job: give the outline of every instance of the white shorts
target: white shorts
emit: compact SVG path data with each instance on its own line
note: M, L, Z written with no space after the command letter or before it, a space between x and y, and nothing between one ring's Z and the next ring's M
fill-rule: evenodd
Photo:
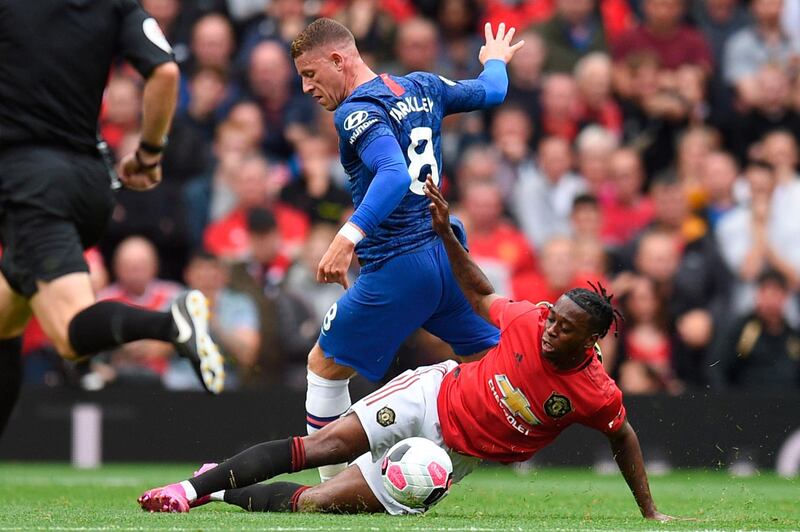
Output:
M352 463L359 467L371 490L391 515L422 513L425 509L411 508L396 502L384 487L381 472L381 462L384 455L393 445L401 440L412 437L425 437L448 451L453 464L453 483L458 482L473 470L480 460L455 453L447 448L442 438L437 406L438 395L444 376L458 365L455 361L447 361L437 364L406 371L375 392L355 403L349 410L357 415L369 440L371 452L361 456Z

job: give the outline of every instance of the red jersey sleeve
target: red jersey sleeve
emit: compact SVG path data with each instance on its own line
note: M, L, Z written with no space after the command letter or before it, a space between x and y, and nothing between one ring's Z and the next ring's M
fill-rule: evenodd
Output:
M491 305L489 309L489 316L490 320L493 324L499 328L501 327L501 317L505 310L508 305L512 303L511 299L497 298Z
M489 309L489 317L492 323L502 331L510 325L515 319L524 314L532 311L541 310L538 306L533 304L528 301L516 301L500 298L494 301Z
M616 386L613 395L606 404L601 407L598 411L585 421L583 424L606 434L610 434L619 430L622 426L626 419L626 411L622 399L622 393Z

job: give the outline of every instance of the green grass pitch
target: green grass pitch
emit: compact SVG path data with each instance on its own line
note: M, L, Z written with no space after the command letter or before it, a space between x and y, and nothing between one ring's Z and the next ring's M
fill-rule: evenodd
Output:
M800 480L785 480L768 473L745 479L732 478L723 472L686 470L651 479L652 493L663 512L697 520L664 524L644 522L641 518L620 475L598 476L585 470L545 469L522 474L506 468L481 468L452 490L450 495L426 515L397 517L374 515L343 516L300 514L249 514L233 507L217 503L194 510L189 514L146 514L138 508L135 499L144 489L183 478L195 468L189 465L110 465L97 470L79 471L64 465L42 464L0 464L0 530L171 530L176 531L235 530L547 530L800 530ZM313 482L315 471L293 476L301 482Z

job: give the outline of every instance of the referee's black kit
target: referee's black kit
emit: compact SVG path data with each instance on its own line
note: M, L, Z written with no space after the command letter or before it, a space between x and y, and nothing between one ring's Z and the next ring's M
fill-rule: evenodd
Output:
M114 173L98 149L97 123L103 93L112 63L118 58L125 58L146 78L156 66L173 60L170 47L154 20L146 14L135 0L0 0L0 242L3 248L0 270L16 292L29 297L36 293L36 280L49 281L69 273L88 271L80 251L95 244L106 227L113 205L110 176Z

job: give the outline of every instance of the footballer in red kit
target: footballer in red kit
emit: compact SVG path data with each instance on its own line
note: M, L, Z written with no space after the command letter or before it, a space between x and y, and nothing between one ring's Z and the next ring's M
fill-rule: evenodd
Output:
M579 423L606 433L617 432L626 418L621 392L602 367L597 349L593 346L585 350L585 358L576 368L560 371L542 356L542 339L553 305L495 299L489 310L490 320L501 329L501 342L479 362L463 364L445 376L438 397L438 409L444 442L449 448L461 453L503 463L527 460L536 452L550 443L571 424Z
M612 454L644 518L663 521L674 519L658 511L651 495L638 437L627 420L621 392L602 367L596 342L607 334L617 317L609 296L601 285L571 289L551 303L514 302L494 293L492 286L452 231L447 203L429 176L424 190L430 201L433 227L444 243L452 273L473 310L500 329L500 341L481 360L459 364L452 360L406 371L375 392L356 402L346 414L312 435L260 443L220 464L205 464L191 479L146 491L138 500L143 509L153 512L184 512L211 501L221 501L252 511L382 512L392 514L423 513L427 508L409 508L393 498L382 481L381 462L389 449L406 438L423 437L448 450L453 466L452 481L455 485L482 460L506 463L524 461L551 442L566 428L575 422L599 430L608 437ZM315 486L284 482L260 483L277 475L345 461L351 465L333 478Z

